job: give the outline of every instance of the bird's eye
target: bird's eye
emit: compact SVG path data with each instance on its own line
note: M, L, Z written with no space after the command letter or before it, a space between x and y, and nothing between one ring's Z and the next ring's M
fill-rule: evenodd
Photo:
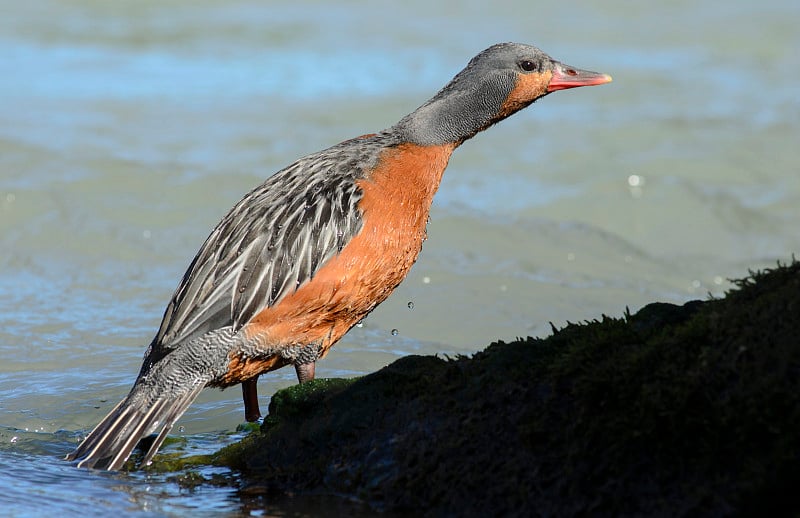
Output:
M520 62L519 61L519 65L522 70L530 72L536 69L536 64L532 61L528 60L524 60Z

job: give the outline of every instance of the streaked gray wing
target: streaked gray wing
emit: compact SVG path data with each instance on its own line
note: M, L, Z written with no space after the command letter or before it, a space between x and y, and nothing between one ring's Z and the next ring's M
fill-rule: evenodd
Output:
M286 295L311 278L325 262L340 251L361 228L361 214L356 206L362 195L355 181L362 176L363 160L351 160L343 164L329 153L323 152L301 160L281 171L245 196L228 214L212 232L188 269L167 308L160 329L147 353L154 361L174 345L214 329L232 325L236 331L262 310L277 303Z

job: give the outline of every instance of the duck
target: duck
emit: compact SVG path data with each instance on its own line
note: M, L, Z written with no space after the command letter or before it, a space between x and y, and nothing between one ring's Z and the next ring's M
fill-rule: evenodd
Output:
M88 469L121 470L142 438L155 434L140 463L148 465L175 424L204 388L241 385L246 421L257 421L260 416L256 383L260 375L291 364L301 384L315 378L315 365L354 326L385 300L407 275L422 249L432 202L452 153L469 139L555 91L609 83L612 76L564 65L533 45L501 42L480 52L434 96L387 129L353 138L296 160L247 193L214 228L190 264L167 305L159 328L146 351L142 366L129 393L108 414L66 459Z

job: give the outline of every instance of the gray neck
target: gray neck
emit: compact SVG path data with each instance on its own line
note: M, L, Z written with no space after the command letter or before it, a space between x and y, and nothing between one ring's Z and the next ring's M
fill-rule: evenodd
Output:
M454 143L458 145L502 119L498 115L503 102L513 88L514 78L510 76L495 76L471 81L459 74L435 96L416 110L399 121L391 130L400 134L403 140L426 146Z

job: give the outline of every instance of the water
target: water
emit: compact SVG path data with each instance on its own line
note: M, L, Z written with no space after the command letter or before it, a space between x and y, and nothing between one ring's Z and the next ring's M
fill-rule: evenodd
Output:
M229 489L205 487L190 493L164 477L141 474L100 474L77 470L59 460L127 392L166 303L187 264L213 225L246 191L299 156L393 123L436 91L478 51L497 41L533 42L568 64L613 74L612 85L556 93L458 149L437 196L423 254L407 280L387 302L349 333L318 368L318 376L352 376L370 372L408 353L471 353L497 338L549 334L549 325L635 310L653 300L678 302L725 292L728 280L800 252L800 149L797 144L800 115L798 3L786 0L726 3L673 2L660 6L617 1L535 5L528 2L459 2L458 7L414 1L382 6L344 1L276 6L254 2L5 2L0 24L0 465L0 505L10 515L43 514L285 514L298 511L289 504L255 504ZM179 423L191 451L212 451L238 436L229 434L243 418L239 390L204 392ZM262 397L294 382L294 372L285 369L262 378Z

